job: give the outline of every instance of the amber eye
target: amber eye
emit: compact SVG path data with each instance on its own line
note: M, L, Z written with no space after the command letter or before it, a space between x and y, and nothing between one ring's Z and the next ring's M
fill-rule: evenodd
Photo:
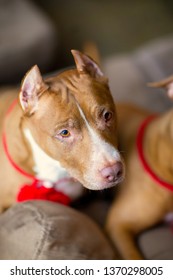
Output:
M65 138L65 137L69 137L70 136L70 132L67 130L65 129L61 131L60 135Z
M111 121L110 120L112 117L112 112L106 111L105 111L103 115L104 117L105 122Z

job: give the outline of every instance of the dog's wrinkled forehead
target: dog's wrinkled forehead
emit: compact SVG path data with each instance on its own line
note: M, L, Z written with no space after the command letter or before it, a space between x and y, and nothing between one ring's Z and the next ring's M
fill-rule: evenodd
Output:
M79 75L77 71L78 70L72 70L66 71L58 76L53 80L52 78L50 85L50 89L55 92L60 93L62 98L66 96L67 100L70 95L74 97L78 103L82 104L85 103L92 102L92 105L94 102L99 103L112 102L112 100L107 81L104 80L100 81L91 77L90 75Z
M110 96L107 82L107 78L103 74L100 68L96 62L86 55L83 54L78 51L72 51L74 59L76 68L71 70L64 71L64 72L56 76L46 80L44 80L37 65L31 68L31 70L27 72L22 82L19 97L20 104L22 108L25 115L30 116L37 112L39 105L39 101L42 96L46 95L50 92L52 92L59 94L59 91L63 98L63 92L67 93L66 96L67 97L71 94L79 101L85 102L84 101L92 102L94 97L97 103L99 101L103 102L102 100L107 94L106 98L107 100Z
M65 71L65 72L53 78L47 80L46 83L49 87L48 89L40 98L38 109L33 116L34 119L40 122L40 127L46 131L49 129L52 130L56 127L57 124L62 123L62 127L65 126L69 126L73 125L77 128L83 125L83 121L81 117L81 110L87 118L89 122L90 121L94 122L94 118L98 113L101 108L106 106L112 111L114 111L114 104L110 93L108 87L106 83L101 83L87 75L80 77L77 72L74 68L74 70Z

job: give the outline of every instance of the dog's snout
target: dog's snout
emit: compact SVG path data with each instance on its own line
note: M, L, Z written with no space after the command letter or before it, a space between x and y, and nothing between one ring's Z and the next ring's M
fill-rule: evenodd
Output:
M100 171L103 178L104 179L108 182L111 183L115 182L122 177L123 173L123 164L120 162L116 162L115 164L108 166L104 168Z

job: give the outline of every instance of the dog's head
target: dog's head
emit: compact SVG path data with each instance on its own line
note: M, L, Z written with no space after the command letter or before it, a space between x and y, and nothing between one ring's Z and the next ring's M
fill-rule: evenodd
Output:
M123 179L124 173L124 168L121 157L117 149L117 123L115 107L109 88L107 79L103 74L98 65L89 57L77 51L72 51L76 65L76 69L67 70L55 76L44 81L37 66L35 66L28 72L24 78L19 96L20 103L23 110L25 125L30 131L34 139L44 152L52 158L58 161L69 173L86 187L90 189L104 189L115 185Z

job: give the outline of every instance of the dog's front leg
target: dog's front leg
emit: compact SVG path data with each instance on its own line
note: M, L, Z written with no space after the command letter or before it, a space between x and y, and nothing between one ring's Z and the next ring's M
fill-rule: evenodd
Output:
M112 225L108 222L106 226L106 230L110 238L114 245L116 250L118 250L119 253L122 258L128 260L140 260L144 259L144 258L141 253L138 249L135 240L135 235L124 225L120 223L115 223Z
M119 253L122 258L128 260L137 260L144 259L140 251L138 250L137 245L135 241L135 235L133 230L132 225L129 220L128 224L119 214L119 210L118 208L116 209L113 207L110 212L109 211L108 218L106 224L106 231L115 248Z
M150 188L144 192L140 189L135 191L129 190L122 192L115 202L113 204L108 214L106 225L106 230L110 238L119 252L123 259L143 259L142 254L138 249L137 245L135 241L135 237L143 231L161 221L166 210L160 206L160 196L154 196L154 194Z

